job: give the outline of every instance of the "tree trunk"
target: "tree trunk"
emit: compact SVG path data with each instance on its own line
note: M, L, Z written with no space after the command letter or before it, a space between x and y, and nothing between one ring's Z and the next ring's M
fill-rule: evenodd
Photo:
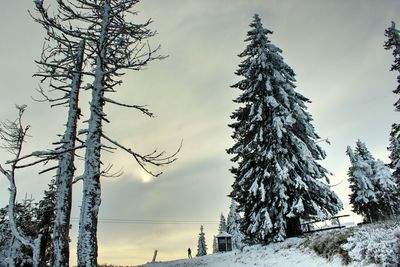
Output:
M288 218L287 221L286 231L286 235L288 238L293 237L299 236L302 233L301 228L300 218L296 217L292 218Z
M76 64L71 85L69 100L69 110L65 133L62 140L63 145L61 149L69 152L61 154L59 160L59 165L57 170L56 183L57 188L56 197L56 214L53 233L53 261L52 266L69 266L69 237L70 221L72 194L72 182L75 170L74 160L77 124L79 113L78 103L79 99L79 92L81 84L81 74L84 56L85 42L81 41L79 45L78 52L76 56Z
M110 5L108 1L104 1L104 6L101 32L98 45L99 52L96 58L96 62L95 79L93 85L92 97L90 105L90 117L88 123L88 130L86 142L85 167L83 179L83 196L80 217L80 221L78 241L78 267L88 267L97 266L97 253L98 249L97 238L97 233L98 213L101 200L100 169L101 140L102 130L102 121L104 101L103 99L104 91L105 69L104 65L106 54L106 47L110 15Z
M98 211L100 204L101 189L100 184L100 149L102 120L100 115L102 112L103 106L103 102L101 99L103 92L102 88L95 86L92 93L91 110L91 115L89 121L89 125L86 143L85 166L83 181L83 196L80 217L80 221L78 241L78 266L97 266L97 229ZM101 85L101 82L95 81L95 85Z

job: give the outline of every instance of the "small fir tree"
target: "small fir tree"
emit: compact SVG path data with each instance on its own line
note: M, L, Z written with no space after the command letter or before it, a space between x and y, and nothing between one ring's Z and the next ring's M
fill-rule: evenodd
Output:
M207 255L207 247L205 239L205 235L203 231L203 227L201 224L200 231L198 241L198 249L196 257L197 256L202 256Z
M213 236L213 253L217 253L218 251L217 239L216 236Z
M273 32L264 28L258 15L255 15L247 35L248 47L238 56L245 59L240 63L236 74L243 79L232 86L242 91L241 95L235 100L240 106L230 117L235 121L231 124L235 145L226 151L233 156L232 161L236 164L231 170L235 178L230 196L238 203L239 212L243 212L242 229L248 240L254 243L264 243L281 241L290 236L295 236L301 232L300 219L326 218L338 212L342 206L341 201L324 180L328 181L328 171L317 162L325 158L325 153L315 142L320 138L313 129L311 116L306 110L307 98L295 91L295 73L283 60L280 49L271 43L268 37Z
M395 181L395 177L393 177L391 172L389 168L385 163L378 159L373 162L374 177L375 185L377 189L378 193L377 194L380 205L381 213L384 219L389 218L398 212L399 208L398 204L399 202L398 198L399 194L398 186Z
M364 161L360 156L354 153L349 145L346 152L350 159L351 163L348 173L350 188L352 192L350 195L350 203L353 207L352 211L362 216L365 222L370 222L374 216L372 213L377 207L377 198L375 192L374 187L371 180L372 170L371 166Z
M396 185L387 166L380 160L375 160L364 143L358 140L354 152L350 146L347 149L347 155L349 156L351 163L348 173L351 191L350 198L350 203L353 207L353 211L358 214L363 216L365 222L373 222L390 217L394 212L396 200L395 191L396 193Z
M41 236L40 247L40 266L50 266L54 263L53 258L53 252L54 248L52 240L53 238L54 225L53 223L56 217L55 210L56 212L56 194L57 190L56 186L56 182L54 179L48 184L48 189L44 191L44 195L43 199L38 202L37 207L37 234Z
M232 235L232 244L234 249L241 249L243 245L243 242L244 236L240 228L240 224L241 218L238 212L237 211L237 207L236 203L232 198L231 202L230 209L227 219L227 232Z
M227 232L227 227L226 220L223 214L224 213L221 213L219 227L219 233L223 232Z

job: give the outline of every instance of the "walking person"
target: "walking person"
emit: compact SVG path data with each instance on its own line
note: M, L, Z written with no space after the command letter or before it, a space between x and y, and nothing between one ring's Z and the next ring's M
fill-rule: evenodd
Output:
M188 258L191 259L192 257L191 253L191 249L189 247L188 250Z

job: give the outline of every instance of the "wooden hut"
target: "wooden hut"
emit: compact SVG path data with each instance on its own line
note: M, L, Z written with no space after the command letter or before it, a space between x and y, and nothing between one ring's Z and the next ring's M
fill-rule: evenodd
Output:
M224 231L222 231L217 236L216 235L218 252L221 252L232 251L232 235Z

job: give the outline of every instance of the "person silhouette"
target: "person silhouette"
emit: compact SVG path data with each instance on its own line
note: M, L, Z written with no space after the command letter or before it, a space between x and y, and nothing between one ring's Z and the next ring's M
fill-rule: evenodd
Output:
M191 253L191 249L189 247L188 250L188 258L191 259L192 257Z

